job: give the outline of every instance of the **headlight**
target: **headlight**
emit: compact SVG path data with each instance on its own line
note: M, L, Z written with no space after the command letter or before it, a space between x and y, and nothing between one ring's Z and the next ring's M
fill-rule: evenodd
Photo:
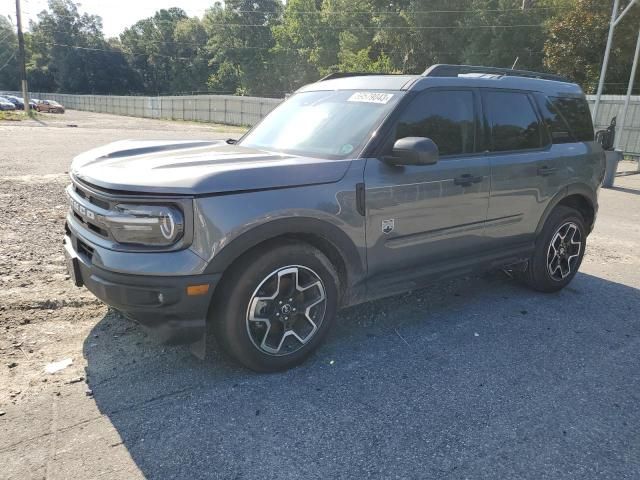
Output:
M163 205L143 205L121 204L115 207L115 215L111 215L105 218L112 235L117 242L125 244L136 244L148 246L169 246L175 243L184 235L184 217L181 211L176 207Z

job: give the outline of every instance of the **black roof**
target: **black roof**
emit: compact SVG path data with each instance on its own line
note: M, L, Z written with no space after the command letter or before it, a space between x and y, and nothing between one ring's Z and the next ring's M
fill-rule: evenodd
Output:
M421 75L397 75L366 73L356 73L342 72L329 75L318 82L303 87L298 91L331 90L393 90L416 91L435 86L482 87L499 88L538 91L551 95L557 94L570 95L583 95L580 87L566 78L559 75L545 73L490 67L463 65L447 65L441 64L430 67Z

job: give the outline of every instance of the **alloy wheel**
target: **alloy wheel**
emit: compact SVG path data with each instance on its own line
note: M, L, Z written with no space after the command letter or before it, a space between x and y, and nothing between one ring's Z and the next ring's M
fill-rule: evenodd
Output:
M547 266L548 272L552 279L556 281L562 281L575 271L578 260L582 251L582 235L578 226L572 222L567 222L558 228L550 243L547 254Z
M309 342L318 331L324 319L327 301L325 287L319 275L310 268L297 265L291 265L279 269L266 276L255 290L249 302L246 317L246 328L253 345L263 353L278 356L289 355L297 351Z

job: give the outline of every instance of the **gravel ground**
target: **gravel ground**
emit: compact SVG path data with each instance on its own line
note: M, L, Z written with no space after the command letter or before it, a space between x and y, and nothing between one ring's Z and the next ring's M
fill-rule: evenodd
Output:
M529 478L534 479L583 478L640 479L640 186L640 175L618 178L616 189L601 191L601 211L580 273L565 291L552 295L535 294L501 275L465 278L345 310L328 342L303 366L282 374L256 375L229 363L214 351L205 363L193 358L185 347L160 347L137 327L100 303L84 290L71 287L65 273L61 248L66 172L72 156L91 147L124 138L220 138L239 135L239 129L128 118L72 111L60 117L43 116L40 122L0 123L0 137L13 139L0 153L0 202L4 227L0 232L0 388L0 461L3 478L124 478ZM45 364L71 357L72 365L55 374L44 373Z

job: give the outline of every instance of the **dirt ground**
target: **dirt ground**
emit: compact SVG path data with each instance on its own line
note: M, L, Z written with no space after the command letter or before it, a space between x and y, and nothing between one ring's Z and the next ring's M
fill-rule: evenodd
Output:
M161 347L134 325L106 307L85 290L72 287L65 270L62 245L67 169L74 154L120 139L219 138L238 137L242 129L197 124L157 121L71 111L63 116L41 115L37 121L0 124L0 224L0 478L360 478L376 472L384 477L499 478L640 478L639 394L640 284L640 174L618 177L615 189L602 190L600 214L579 276L568 290L548 301L502 278L468 279L346 310L334 338L307 365L283 375L255 376L227 363L216 354L203 365L182 347ZM294 431L282 426L282 396L301 407L288 412L321 416L319 427L300 421ZM315 456L320 445L329 453L306 466L296 448ZM73 363L55 374L45 373L46 364L68 359ZM533 365L535 370L505 386L500 382ZM404 402L415 410L391 424L383 420L403 413ZM458 346L495 337L486 347ZM481 387L493 389L484 397L475 391ZM278 461L291 467L287 473L278 470ZM435 431L427 439L420 436L432 427ZM573 418L572 408L582 413L581 419ZM591 392L598 385L606 385L605 391ZM482 429L475 421L486 417ZM497 444L495 451L482 450Z
M74 156L91 148L118 140L183 138L204 139L237 137L243 132L241 128L185 122L158 121L69 110L65 115L41 114L34 120L0 123L0 137L11 140L11 148L0 149L0 201L4 225L0 240L0 360L5 370L0 378L0 409L9 402L15 404L43 390L61 387L71 380L84 376L84 366L79 346L90 331L96 318L102 318L108 310L85 289L76 289L70 285L61 248L61 236L67 209L64 190L68 182L68 168ZM43 364L66 358L76 359L74 364L59 375L43 374Z

